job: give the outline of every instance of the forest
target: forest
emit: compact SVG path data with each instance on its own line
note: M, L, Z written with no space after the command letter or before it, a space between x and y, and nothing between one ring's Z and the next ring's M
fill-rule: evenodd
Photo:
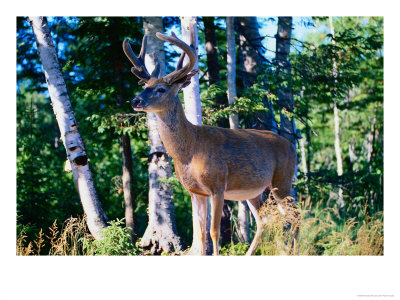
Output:
M160 140L154 114L132 110L131 102L143 89L137 77L131 72L132 64L124 52L123 45L125 38L137 56L141 51L143 34L147 35L146 67L149 71L156 68L157 62L149 53L156 52L161 75L173 73L180 60L181 49L156 37L155 33L160 32L170 36L174 32L178 38L188 43L190 35L185 24L193 24L198 53L198 71L179 95L188 120L195 125L272 131L290 141L297 151L297 161L291 197L285 214L281 214L272 193L264 192L262 212L268 219L255 255L293 255L308 256L367 255L384 256L383 147L383 17L54 17L40 18L17 17L16 47L17 53L17 128L16 255L98 255L173 256L188 254L194 239L191 196L180 182L174 167L175 163ZM218 254L228 256L245 255L256 232L256 221L245 202L225 200L223 206ZM64 97L69 118L60 117L60 102L54 101L53 96ZM45 42L55 51L46 58L54 61L53 66L45 62ZM61 127L62 119L75 129L70 132ZM206 240L208 255L212 253L209 233ZM294 219L299 224L297 234L293 225ZM298 209L292 212L293 202Z

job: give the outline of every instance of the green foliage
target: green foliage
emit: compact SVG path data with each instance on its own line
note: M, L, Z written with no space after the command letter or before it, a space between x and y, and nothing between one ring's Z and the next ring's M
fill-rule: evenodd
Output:
M93 241L84 237L83 243L83 247L85 252L89 255L106 255L110 256L125 255L138 255L142 252L132 244L130 234L128 230L124 225L124 221L122 218L121 220L117 219L109 222L109 226L104 229L101 233L101 239Z
M277 98L270 94L258 83L256 83L249 88L245 90L242 97L237 97L235 102L233 104L217 107L215 105L215 98L226 93L220 86L214 84L209 86L202 95L202 99L203 123L209 125L215 125L222 119L228 119L229 115L236 114L243 118L253 118L255 112L264 112L268 111L268 108L264 107L263 98L268 96L272 101Z
M312 18L316 30L301 41L293 39L290 57L291 73L279 71L274 60L265 60L264 72L253 86L243 89L241 67L238 59L237 101L229 106L226 99L226 31L223 17L215 19L221 79L218 85L208 86L204 76L200 81L204 124L228 127L228 114L238 114L242 128L248 128L255 112L267 111L264 105L265 99L271 100L278 125L280 118L277 96L280 85L293 88L295 103L294 112L282 111L289 119L293 116L305 142L305 154L308 173L304 175L300 164L296 185L298 200L304 211L299 246L301 255L314 255L381 254L383 195L383 17L334 17L335 40L329 32L328 18ZM70 232L53 245L46 241L40 247L40 254L79 255L87 253L102 255L138 255L138 251L128 240L120 220L124 215L124 202L121 190L121 158L119 140L121 134L129 134L133 159L134 193L139 237L147 226L148 186L148 137L144 114L133 113L128 101L142 89L130 71L131 65L122 52L121 45L124 38L131 37L134 52L139 53L142 36L142 24L140 18L113 18L107 17L85 18L53 17L49 22L79 128L84 139L98 195L109 218L117 220L108 228L105 244L91 242L82 226L72 222L63 224ZM25 18L17 18L17 231L27 244L21 244L21 253L36 253L41 228L50 228L55 220L62 222L70 217L82 214L82 208L70 173L63 172L66 155L51 106L31 28ZM192 235L190 196L174 175L170 178L161 179L173 185L175 210L178 232L189 245ZM341 145L344 174L337 176L334 142L333 102L339 107ZM245 253L247 245L238 243L221 248L222 255L241 255ZM345 207L338 210L337 203L339 187L343 190ZM166 29L178 23L177 17L164 18ZM200 55L200 69L204 74L207 68L204 55ZM274 245L270 245L264 254L280 254ZM179 53L167 51L167 61ZM333 76L334 61L338 70L337 81ZM200 42L204 40L203 31L199 31ZM298 157L301 158L301 148L298 143ZM72 237L73 230L80 232ZM172 71L172 64L166 67ZM82 249L83 240L86 248Z
M234 244L228 244L220 248L220 255L225 256L241 256L245 255L249 247L249 244L247 243L239 243L241 242Z

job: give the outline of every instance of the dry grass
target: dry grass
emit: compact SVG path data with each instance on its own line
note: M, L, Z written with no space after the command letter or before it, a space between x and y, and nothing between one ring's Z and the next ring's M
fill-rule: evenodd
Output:
M326 207L322 201L311 206L311 201L307 200L299 203L297 209L291 198L287 198L277 203L271 193L261 212L265 227L262 239L257 254L266 255L300 255L304 256L339 255L383 255L383 212L370 216L364 215L362 219L351 218L344 220L337 209ZM22 256L29 255L144 255L127 241L129 235L122 229L123 224L117 223L109 227L109 233L103 241L93 242L93 238L89 233L84 217L78 218L71 217L64 222L61 228L54 222L46 235L42 229L30 242L25 227L21 230L17 238L16 249L17 254ZM239 243L222 249L221 255L242 255L246 252L248 245Z
M274 199L269 198L263 209L263 213L265 222L265 231L260 248L261 255L350 255L383 255L383 213L376 214L375 216L365 216L362 219L350 218L346 220L341 219L338 209L326 207L322 209L323 203L319 202L311 210L311 203L309 199L299 205L300 209L297 209L289 197L278 204ZM299 226L298 238L295 240L297 226Z
M49 229L49 234L45 235L41 229L36 239L32 242L27 243L27 235L24 227L17 238L17 255L63 255L86 255L84 247L85 240L93 240L93 238L90 234L87 227L84 216L79 218L70 218L65 221L60 231L56 220ZM43 253L45 248L48 252Z

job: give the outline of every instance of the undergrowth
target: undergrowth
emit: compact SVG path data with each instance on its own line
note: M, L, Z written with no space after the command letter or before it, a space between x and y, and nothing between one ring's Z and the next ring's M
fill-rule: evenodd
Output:
M352 218L344 219L336 208L324 207L322 202L318 203L311 208L307 201L298 203L298 210L294 209L291 201L281 202L279 206L272 201L262 209L265 226L263 236L257 251L255 255L303 255L307 256L350 255L383 255L383 212L376 213L372 217L366 214L361 218ZM111 221L108 226L102 231L103 238L97 241L89 233L84 217L78 218L71 217L64 222L60 228L56 221L46 232L41 228L34 238L29 239L27 233L28 227L19 227L17 236L16 247L16 255L150 255L131 242L131 238L122 220ZM249 245L245 243L231 243L220 248L220 255L233 256L245 255ZM296 224L300 224L297 241L294 243ZM180 253L172 253L171 255L180 255Z
M123 220L109 221L109 226L104 229L101 233L102 238L96 241L89 232L84 217L77 218L71 217L64 222L60 229L55 220L46 235L41 228L36 238L32 241L28 241L28 237L26 233L28 227L22 227L17 237L17 245L16 249L17 255L69 255L73 256L78 255L139 255L143 252L131 242L131 238L128 229L123 226Z

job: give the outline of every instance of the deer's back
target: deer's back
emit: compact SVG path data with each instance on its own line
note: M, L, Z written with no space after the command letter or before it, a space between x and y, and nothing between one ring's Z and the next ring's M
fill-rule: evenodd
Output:
M194 154L189 164L185 165L176 164L176 169L181 182L190 191L198 194L209 195L223 186L227 196L231 195L232 200L245 200L240 198L250 191L257 191L250 194L259 192L271 185L276 170L292 169L291 165L295 164L296 156L293 145L286 139L270 131L248 130L236 130L207 126L199 126L196 135L196 145ZM291 181L293 175L288 172L287 177Z

